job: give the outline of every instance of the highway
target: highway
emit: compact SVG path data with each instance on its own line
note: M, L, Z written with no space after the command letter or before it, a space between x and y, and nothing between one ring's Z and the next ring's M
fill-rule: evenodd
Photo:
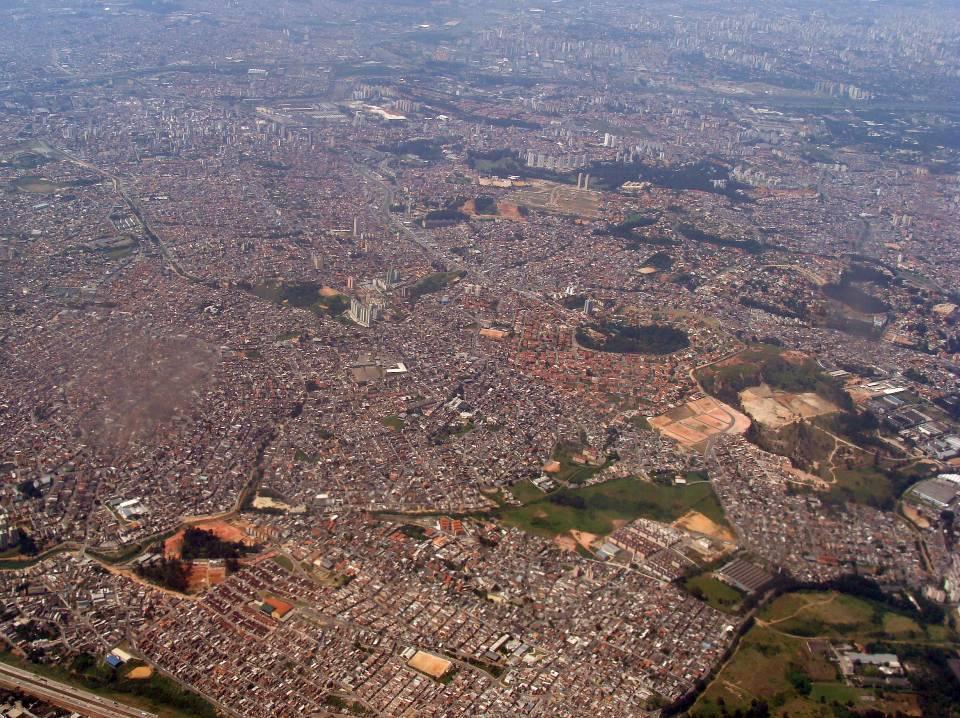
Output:
M158 718L156 714L130 707L118 702L103 698L77 688L4 664L0 664L0 686L9 689L14 689L90 718Z

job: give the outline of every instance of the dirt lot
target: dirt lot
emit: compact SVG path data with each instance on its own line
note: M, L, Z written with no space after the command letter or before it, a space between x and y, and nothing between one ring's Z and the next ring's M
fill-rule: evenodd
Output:
M711 436L723 433L744 433L750 427L750 418L711 397L705 397L674 409L658 417L650 418L650 425L665 435L674 439L684 446L692 447L704 442Z
M190 570L187 589L189 593L200 593L226 580L227 575L225 567L222 562L211 564L204 562L195 562L190 564Z
M724 541L731 542L735 542L735 537L729 529L719 525L714 522L706 516L696 511L689 511L673 523L675 527L703 534Z
M138 666L127 674L127 678L134 680L145 680L151 678L153 674L153 669L149 666Z
M925 518L912 506L904 501L903 506L903 512L907 518L915 524L919 529L926 529L930 527L930 522Z
M574 215L594 220L600 216L601 193L590 190L583 190L567 185L541 180L535 180L531 182L531 188L518 192L514 196L516 204L532 208L569 215Z
M796 394L772 390L767 384L747 389L739 394L744 408L750 416L764 427L777 429L803 418L808 418L837 412L840 408L812 392Z
M441 678L450 668L452 663L445 659L419 650L410 660L408 664L410 667L436 679Z
M512 221L526 222L526 217L521 212L519 207L515 204L507 202L497 202L497 211L496 215L482 215L477 213L475 200L468 200L461 206L461 211L472 217L495 217Z
M570 533L558 535L554 539L554 543L563 550L573 552L577 550L578 545L590 551L592 545L599 537L595 534L571 529ZM624 522L613 522L623 524Z
M572 552L576 551L577 542L568 534L561 534L554 537L554 544L562 550Z
M582 531L572 530L571 533L577 543L584 548L589 550L591 545L598 539L598 536L594 534Z
M520 209L517 205L510 203L502 202L498 204L498 214L503 218L515 221L526 221L526 218L521 214Z

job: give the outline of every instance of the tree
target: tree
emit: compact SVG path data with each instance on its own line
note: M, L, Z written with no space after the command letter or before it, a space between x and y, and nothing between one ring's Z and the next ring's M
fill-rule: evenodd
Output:
M39 550L37 545L32 536L31 536L22 529L18 529L18 550L21 554L28 555L36 555Z

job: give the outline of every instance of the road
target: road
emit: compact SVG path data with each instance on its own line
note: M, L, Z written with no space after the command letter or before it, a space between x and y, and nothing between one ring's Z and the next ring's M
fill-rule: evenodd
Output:
M83 160L60 148L54 148L54 151L66 160L78 166L89 170L110 181L114 188L138 222L145 236L156 246L164 260L170 269L179 276L189 281L198 282L202 280L186 272L172 256L163 240L153 230L139 202L130 192L123 183L121 178L97 166Z
M63 708L91 718L157 718L156 714L130 707L59 682L4 664L0 664L0 686L10 689L15 689Z

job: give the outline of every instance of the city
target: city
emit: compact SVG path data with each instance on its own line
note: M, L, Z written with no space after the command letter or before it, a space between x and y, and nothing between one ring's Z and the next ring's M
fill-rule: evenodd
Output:
M820 2L816 0L548 3L409 0L8 0L0 5L0 716L25 716L666 716L960 716L960 195L960 8L943 0Z

